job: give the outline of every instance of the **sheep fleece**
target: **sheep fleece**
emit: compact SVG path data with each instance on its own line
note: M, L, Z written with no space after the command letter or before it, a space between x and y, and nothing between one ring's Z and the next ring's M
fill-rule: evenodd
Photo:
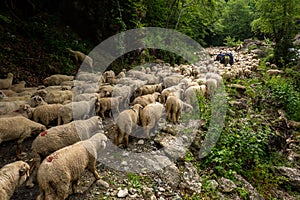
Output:
M61 149L55 152L50 155L43 161L38 170L37 178L39 183L40 193L36 200L49 199L54 199L61 200L66 199L68 195L68 191L70 186L74 186L73 183L76 183L86 168L91 171L96 179L101 179L96 169L95 163L96 165L97 152L105 148L105 142L107 139L105 135L101 133L98 133L91 138L87 140L78 142L74 144Z
M22 161L15 161L15 162L8 164L4 166L0 169L0 200L9 200L13 194L16 188L23 184L26 180L29 175L29 171L30 167L26 162Z

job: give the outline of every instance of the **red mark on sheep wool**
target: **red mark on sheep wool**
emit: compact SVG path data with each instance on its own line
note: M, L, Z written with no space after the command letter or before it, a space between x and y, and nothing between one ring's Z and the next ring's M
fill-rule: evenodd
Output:
M50 155L45 159L49 162L51 162L55 159L58 159L58 154L54 153Z
M45 159L49 162L53 162L51 161L55 158L53 156L49 156Z
M19 110L15 110L12 112L21 112Z
M41 136L45 136L48 132L46 131L44 131L40 133Z

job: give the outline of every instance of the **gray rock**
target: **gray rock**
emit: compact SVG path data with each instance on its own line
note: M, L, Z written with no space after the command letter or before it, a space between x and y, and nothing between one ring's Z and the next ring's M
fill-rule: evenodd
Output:
M243 187L245 190L249 192L249 199L252 200L264 200L264 199L252 185L246 180L241 176L236 174L234 175L237 181L241 183L237 186L239 186Z
M208 180L207 183L208 181L208 185L210 189L215 190L217 189L219 185L217 181L215 180Z
M126 188L124 189L122 191L122 189L118 191L117 196L119 198L125 198L128 194L128 189Z
M99 186L100 189L104 189L105 190L109 188L109 184L106 182L100 179L96 181L96 185Z
M200 194L201 192L202 185L201 181L202 182L201 178L198 173L196 168L194 167L192 163L186 162L185 163L185 167L184 171L182 175L182 180L181 187L185 188L193 192L193 193Z
M228 193L233 192L236 188L237 187L234 182L229 179L227 179L223 177L219 179L218 180L219 184L222 190L222 192Z
M291 168L282 166L283 167L276 167L276 168L279 172L281 174L289 179L288 185L289 184L299 192L300 190L300 170L295 168Z
M168 184L173 188L175 188L179 185L180 181L180 171L173 162L171 165L169 165L161 170L159 171L159 175L162 180Z
M143 186L142 190L142 194L144 198L144 199L149 200L155 200L157 199L154 194L153 191L153 189L151 188L149 188L145 186Z

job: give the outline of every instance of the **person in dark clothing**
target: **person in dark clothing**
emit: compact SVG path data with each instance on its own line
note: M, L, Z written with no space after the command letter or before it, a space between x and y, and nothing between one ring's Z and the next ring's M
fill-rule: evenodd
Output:
M221 61L219 62L225 65L230 64L231 66L234 62L234 59L232 53L219 53L216 58L216 61Z

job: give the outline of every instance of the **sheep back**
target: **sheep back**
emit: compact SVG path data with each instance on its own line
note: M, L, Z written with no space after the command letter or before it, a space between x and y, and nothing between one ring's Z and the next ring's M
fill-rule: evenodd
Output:
M0 199L3 200L9 200L13 194L16 188L23 184L25 182L29 175L29 171L30 167L26 162L22 161L15 161L15 162L7 164L0 169Z

